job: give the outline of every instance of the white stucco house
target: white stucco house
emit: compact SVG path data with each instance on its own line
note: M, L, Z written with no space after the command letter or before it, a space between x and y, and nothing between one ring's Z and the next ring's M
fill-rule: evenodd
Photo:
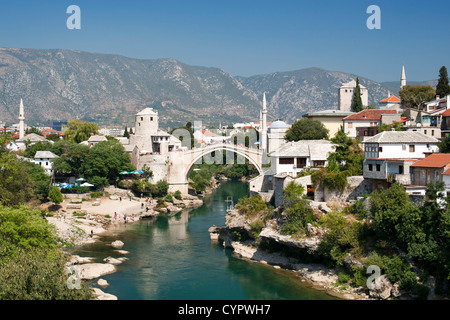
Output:
M437 139L419 132L409 131L385 131L363 141L364 143L365 158L363 166L363 175L365 179L372 179L374 189L381 189L389 187L389 183L398 182L404 185L411 185L410 166L419 160L425 158L426 156L439 151Z
M53 153L49 151L37 151L34 158L34 162L44 168L47 173L47 174L52 175L53 173L52 160L56 158L58 158L58 156Z
M310 167L323 167L327 165L327 158L334 150L335 145L327 140L301 140L296 142L288 142L283 145L277 150L270 155L271 161L271 171L273 175L284 174L295 178L299 172Z

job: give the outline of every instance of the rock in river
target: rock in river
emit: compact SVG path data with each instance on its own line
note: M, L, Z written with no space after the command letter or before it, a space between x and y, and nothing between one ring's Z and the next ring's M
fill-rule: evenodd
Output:
M111 246L117 249L121 249L124 245L124 243L122 241L118 240L117 240L113 242L112 241Z

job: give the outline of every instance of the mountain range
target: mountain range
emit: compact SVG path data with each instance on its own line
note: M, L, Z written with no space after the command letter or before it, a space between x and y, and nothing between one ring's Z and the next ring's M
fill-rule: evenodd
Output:
M317 68L311 68L287 72L280 72L249 77L232 76L221 69L188 65L174 59L135 59L117 55L82 52L77 50L0 48L0 120L9 123L17 123L20 98L24 102L27 125L44 125L50 120L79 119L96 122L102 125L134 125L134 115L143 108L151 107L159 111L161 127L183 125L188 121L200 120L209 125L228 124L240 121L258 121L264 92L267 96L269 120L282 119L291 123L309 111L337 108L338 88L344 83L356 78L356 75ZM393 91L391 86L360 77L360 82L369 89L369 103L375 105Z

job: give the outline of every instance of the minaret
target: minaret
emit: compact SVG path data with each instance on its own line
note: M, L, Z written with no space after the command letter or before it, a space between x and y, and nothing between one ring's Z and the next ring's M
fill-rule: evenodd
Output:
M401 88L402 90L405 85L406 87L406 79L405 68L403 64L402 68L401 81Z
M24 125L24 119L25 121L24 112L24 108L22 98L20 101L19 119L19 139L23 139L25 134Z
M262 114L261 133L261 140L260 138L261 143L260 145L262 150L265 151L267 151L267 109L266 96L264 91L263 98L263 105Z

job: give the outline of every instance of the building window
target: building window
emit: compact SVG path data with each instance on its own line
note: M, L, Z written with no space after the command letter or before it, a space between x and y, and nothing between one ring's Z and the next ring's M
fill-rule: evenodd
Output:
M302 168L306 167L306 158L297 158L297 168Z
M409 145L409 152L415 152L415 145Z
M424 130L424 134L426 135L427 134L427 130Z
M353 123L351 122L348 123L348 128L353 128Z
M434 130L432 130L431 133L432 136L434 136Z
M404 172L404 166L403 165L399 165L399 174L403 174Z
M324 167L325 163L325 161L313 161L313 166L316 167Z
M153 121L153 117L150 117L150 121Z
M381 147L379 147L378 150L378 152L383 152L383 148Z
M369 164L368 166L368 170L371 171L373 171L373 164Z
M377 172L381 171L381 165L380 164L376 164L376 171L379 171Z
M279 164L292 164L293 166L294 162L294 158L280 158L279 160Z
M143 121L143 117L141 117L141 121Z

